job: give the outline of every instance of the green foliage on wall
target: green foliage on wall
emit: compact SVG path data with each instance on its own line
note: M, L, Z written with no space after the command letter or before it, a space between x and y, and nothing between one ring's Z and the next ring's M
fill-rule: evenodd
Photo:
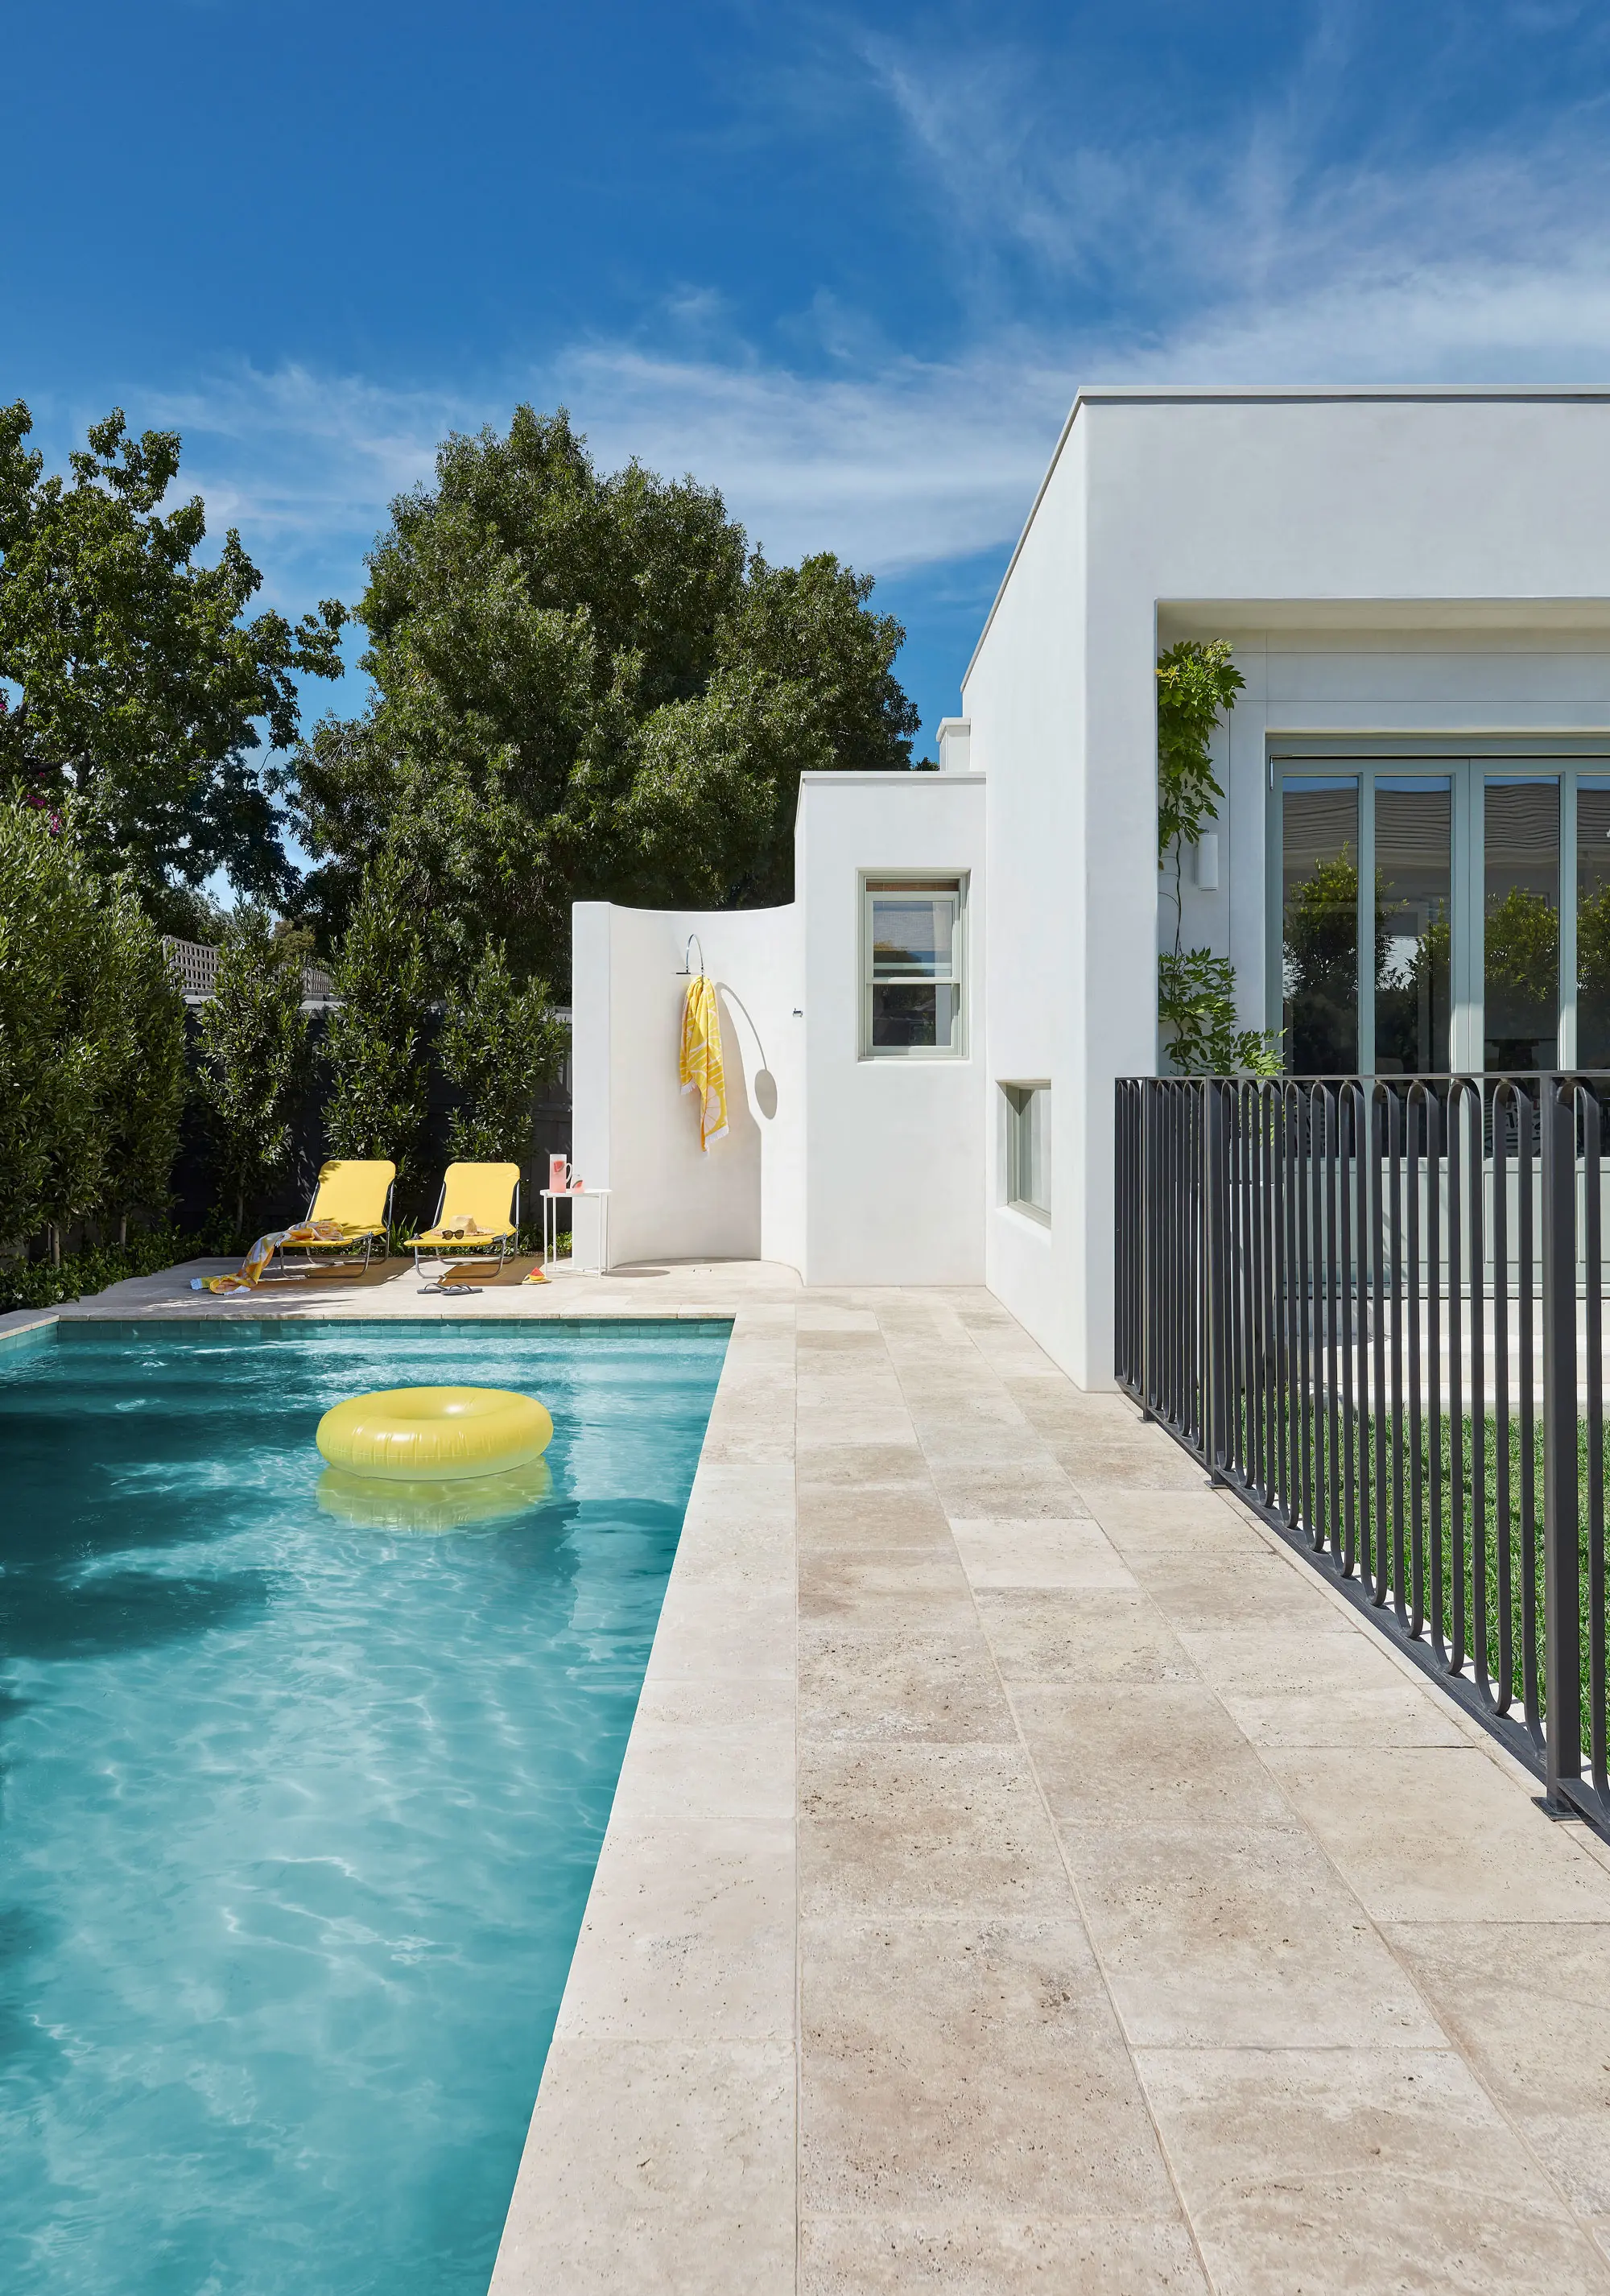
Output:
M1172 898L1176 911L1175 949L1159 959L1158 1011L1162 1038L1176 1074L1212 1074L1249 1070L1258 1073L1278 1073L1282 1062L1277 1033L1237 1029L1233 965L1205 948L1181 950L1183 851L1199 840L1225 795L1212 769L1211 735L1244 685L1227 641L1181 641L1161 654L1157 665L1158 775L1158 865L1161 872L1172 865Z
M1212 770L1211 736L1245 685L1234 665L1228 641L1180 641L1160 655L1157 666L1158 769L1158 849L1160 868L1173 857L1178 887L1183 846L1197 840L1225 794Z
M1170 1037L1169 1050L1173 1072L1184 1076L1207 1076L1246 1072L1262 1075L1280 1074L1282 1063L1279 1037L1272 1032L1238 1030L1236 1024L1234 969L1228 959L1216 957L1203 948L1182 953L1166 953L1159 958L1159 1010Z

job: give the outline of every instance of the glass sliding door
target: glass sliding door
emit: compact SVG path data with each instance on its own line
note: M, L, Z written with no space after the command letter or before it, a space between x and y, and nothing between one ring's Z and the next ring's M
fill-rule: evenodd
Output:
M1283 791L1282 841L1283 1024L1286 1067L1296 1075L1353 1072L1359 1064L1358 989L1359 787L1358 777L1332 779L1288 779Z
M1576 784L1576 1066L1596 1070L1610 1069L1610 778L1581 777Z
M1379 1074L1445 1073L1451 1062L1450 1044L1451 955L1452 787L1450 777L1377 777L1374 784L1374 838L1376 880L1375 955L1375 1070Z
M1587 746L1451 755L1428 742L1396 750L1376 740L1351 752L1336 745L1271 758L1268 1000L1279 1013L1288 1072L1435 1076L1450 1070L1528 1073L1561 1066L1610 1073L1610 756Z
M1483 1066L1488 1070L1530 1071L1557 1066L1560 1000L1560 785L1558 778L1488 776L1484 781L1483 895Z

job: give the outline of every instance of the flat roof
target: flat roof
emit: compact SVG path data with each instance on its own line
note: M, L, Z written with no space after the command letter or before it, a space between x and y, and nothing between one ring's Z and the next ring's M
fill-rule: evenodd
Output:
M1079 386L1068 421L1070 426L1080 402L1284 402L1375 400L1395 401L1563 401L1610 399L1610 384L1585 383L1578 385L1433 385L1355 384L1314 385L1100 384Z
M1391 403L1592 403L1610 401L1610 384L1507 385L1408 385L1377 384L1293 385L1129 384L1080 385L964 673L963 689L982 649L1080 408L1087 404L1125 405Z

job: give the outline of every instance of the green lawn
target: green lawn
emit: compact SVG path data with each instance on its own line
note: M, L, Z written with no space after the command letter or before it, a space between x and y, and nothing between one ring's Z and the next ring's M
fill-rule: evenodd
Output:
M1518 1414L1503 1424L1509 1482L1507 1505L1499 1506L1500 1422L1491 1414L1480 1422L1482 1478L1478 1541L1475 1464L1476 1422L1467 1414L1452 1422L1444 1412L1439 1430L1437 1496L1442 1533L1440 1567L1433 1586L1431 1435L1423 1423L1414 1444L1406 1411L1396 1454L1390 1422L1385 1428L1385 1472L1377 1491L1375 1414L1353 1408L1351 1477L1348 1469L1346 1418L1337 1406L1337 1472L1343 1510L1349 1482L1353 1489L1354 1569L1373 1586L1384 1576L1390 1603L1396 1593L1411 1610L1417 1595L1427 1639L1439 1620L1446 1644L1454 1642L1456 1564L1462 1588L1466 1649L1479 1636L1495 1696L1506 1683L1518 1716L1523 1710L1527 1642L1534 1646L1540 1706L1546 1703L1543 1587L1543 1437L1540 1423L1532 1431L1531 1506L1523 1507L1525 1432ZM1584 1698L1589 1693L1592 1524L1590 1505L1589 1430L1578 1422L1580 1599ZM1303 1527L1331 1529L1331 1488L1327 1456L1328 1414L1318 1407L1309 1412L1310 1487L1325 1499ZM1455 1548L1452 1437L1457 1431L1463 1488L1462 1557ZM1393 1567L1393 1496L1398 1475L1401 1476L1402 1569L1400 1583ZM1606 1439L1602 1465L1598 1551L1603 1554L1602 1493L1610 1484L1610 1440ZM1414 1542L1417 1448L1421 1536ZM1510 1629L1507 1667L1501 1629L1507 1614ZM1530 1637L1526 1615L1529 1587L1534 1613ZM1302 1488L1300 1462L1293 1480ZM1300 1441L1300 1419L1291 1428Z

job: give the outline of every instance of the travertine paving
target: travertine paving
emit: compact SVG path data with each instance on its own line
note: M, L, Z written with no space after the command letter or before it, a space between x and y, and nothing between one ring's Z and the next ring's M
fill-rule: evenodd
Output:
M1076 2292L1278 2296L1418 2291L1610 2292L1610 1849L1537 1807L1535 1784L1325 1585L1118 1398L1080 1394L986 1292L801 1291L784 1270L705 1267L482 1294L472 1313L735 1313L734 1338L497 2267L496 2296L595 2292ZM464 1314L388 1280L346 1311Z

